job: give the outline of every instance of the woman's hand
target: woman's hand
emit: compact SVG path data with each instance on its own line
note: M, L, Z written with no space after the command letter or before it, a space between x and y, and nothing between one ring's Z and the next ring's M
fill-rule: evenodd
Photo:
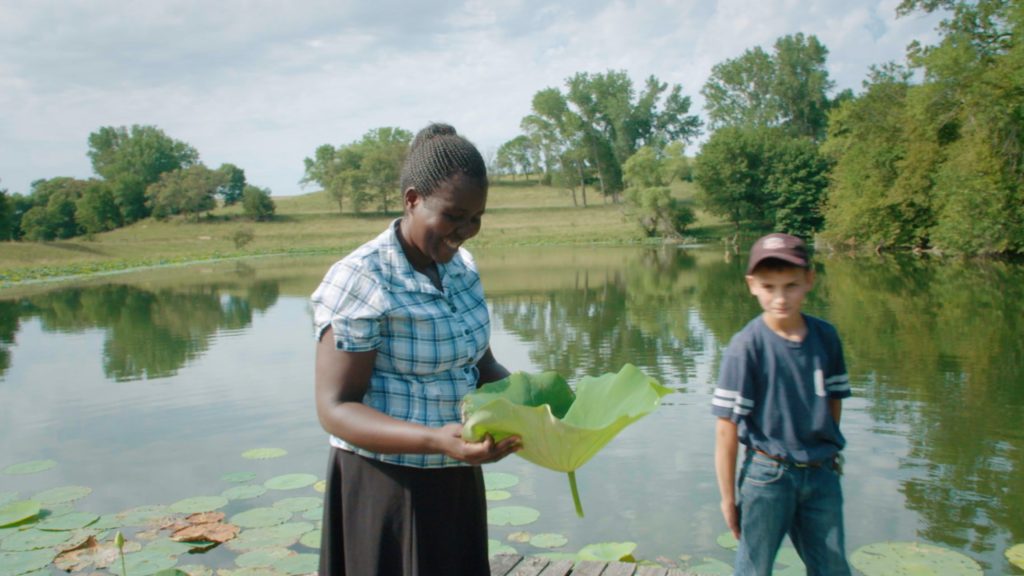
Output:
M489 433L480 442L467 442L462 437L463 425L456 423L452 423L437 429L437 440L442 453L457 460L473 465L496 462L522 448L519 436L511 436L496 443Z

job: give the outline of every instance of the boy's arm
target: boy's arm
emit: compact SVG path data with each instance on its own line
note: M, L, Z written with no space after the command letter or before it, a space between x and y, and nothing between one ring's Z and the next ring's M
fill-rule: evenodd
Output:
M738 439L737 424L727 418L719 417L716 424L715 467L721 499L721 511L728 527L736 538L740 538L740 530L739 517L735 495L735 482L736 460L738 449Z
M829 406L831 414L833 418L837 425L840 423L842 410L841 398L829 398Z

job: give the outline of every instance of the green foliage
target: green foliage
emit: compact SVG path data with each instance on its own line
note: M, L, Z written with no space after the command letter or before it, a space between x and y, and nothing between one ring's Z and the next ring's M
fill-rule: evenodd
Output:
M668 187L664 185L665 161L650 147L643 147L627 160L624 167L625 179L628 186L625 193L627 215L638 223L646 237L654 237L660 234L668 236L681 236L685 231L686 227L694 222L696 217L692 209L672 196Z
M738 228L744 222L807 237L822 226L822 203L828 183L828 162L819 153L816 145L807 138L791 136L784 128L760 127L728 127L718 130L704 146L697 160L695 179L701 187L703 201L709 211L727 218Z
M0 241L13 239L13 235L15 226L14 215L14 202L12 198L8 193L7 189L0 188Z
M199 156L196 150L184 142L173 140L157 127L134 125L129 130L124 127L103 127L88 136L89 154L95 172L111 183L119 207L126 222L130 223L150 215L146 192L147 187L159 181L162 174L190 167L198 162Z
M97 181L86 181L65 177L34 181L30 198L32 205L21 218L21 227L26 238L30 240L45 241L70 238L79 234L80 226L76 219L76 204L83 196L88 189L97 185Z
M250 227L236 229L231 235L231 239L236 249L241 249L250 243L255 238L255 234Z
M819 139L824 137L828 110L832 105L827 95L834 87L825 66L828 51L814 35L797 34L780 37L774 45L774 52L770 55L760 47L749 49L741 56L715 65L710 76L701 91L706 100L706 106L712 128L732 126L760 127L783 126L793 134Z
M276 207L274 202L271 197L269 189L262 189L252 185L246 185L242 200L244 214L249 218L256 221L268 221L272 219L275 213Z
M408 130L392 127L381 127L369 131L358 141L336 148L329 144L318 146L313 158L304 158L305 172L302 183L317 183L338 204L339 210L343 212L346 198L351 201L353 212L361 212L365 205L375 199L380 210L385 212L401 203L392 201L392 195L400 186L400 170L413 135Z
M504 143L497 149L496 162L498 170L502 173L512 175L514 180L516 175L528 175L533 173L540 164L540 149L535 141L525 135L520 135Z
M162 174L159 181L146 189L147 205L156 219L165 219L175 215L196 218L203 212L208 212L216 207L216 192L223 185L225 177L223 173L211 170L200 163L184 169L178 169Z
M217 169L223 175L223 184L218 188L217 193L223 198L224 205L229 206L234 204L241 200L247 185L245 171L231 163L224 163Z
M94 234L114 229L121 225L121 214L117 206L114 195L109 186L105 182L93 180L76 202L75 219L85 235L91 238Z

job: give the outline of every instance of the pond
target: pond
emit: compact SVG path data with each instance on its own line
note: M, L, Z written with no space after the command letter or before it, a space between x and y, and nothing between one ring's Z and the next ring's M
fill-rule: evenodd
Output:
M294 522L316 523L316 480L324 476L328 443L315 418L312 394L313 339L307 299L333 258L293 257L226 262L96 278L78 283L18 288L0 291L0 505L42 494L55 517L72 509L101 516L98 525L119 526L131 540L166 539L123 512L187 510L193 497L209 497L229 518L253 508L288 508ZM759 309L742 282L744 257L715 247L597 247L475 250L493 318L492 346L498 359L512 370L557 370L570 381L634 364L673 390L656 411L625 430L576 474L586 519L576 518L566 476L511 457L484 470L514 476L517 482L489 507L524 506L541 512L532 525L491 527L490 538L521 553L572 552L600 542L635 542L634 557L692 567L709 559L731 563L732 552L716 543L723 530L712 463L714 423L709 406L723 346ZM989 261L962 262L912 257L832 258L818 262L818 282L805 310L833 321L843 336L854 396L844 404L843 428L847 437L845 491L849 551L884 541L919 542L957 551L975 560L987 574L1023 574L1003 557L1009 547L1024 541L1024 267ZM231 569L242 550L221 546L203 554L177 554L177 564ZM520 541L537 534L560 534L567 542L551 550ZM29 546L11 543L13 530L0 529L0 553ZM279 449L278 457L248 458L242 454L261 447ZM291 550L315 556L316 549L293 542Z

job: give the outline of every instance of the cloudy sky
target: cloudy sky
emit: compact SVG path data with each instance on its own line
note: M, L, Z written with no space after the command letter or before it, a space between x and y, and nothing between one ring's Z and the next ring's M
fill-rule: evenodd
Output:
M61 176L90 177L93 171L86 155L88 134L103 126L156 125L173 138L191 144L211 168L228 161L245 169L249 182L270 189L275 196L302 193L303 160L322 144L346 144L378 126L400 126L413 132L432 121L448 121L486 152L517 135L534 93L546 87L563 87L565 79L577 72L627 71L637 84L650 74L681 87L693 100L692 112L703 113L700 89L714 65L757 45L769 50L777 37L798 32L815 35L829 48L828 70L837 87L858 90L870 65L903 58L905 46L914 39L934 44L938 16L917 14L896 18L897 0L576 0L561 2L529 0L247 0L188 1L184 0L0 0L0 188L27 194L32 180Z

